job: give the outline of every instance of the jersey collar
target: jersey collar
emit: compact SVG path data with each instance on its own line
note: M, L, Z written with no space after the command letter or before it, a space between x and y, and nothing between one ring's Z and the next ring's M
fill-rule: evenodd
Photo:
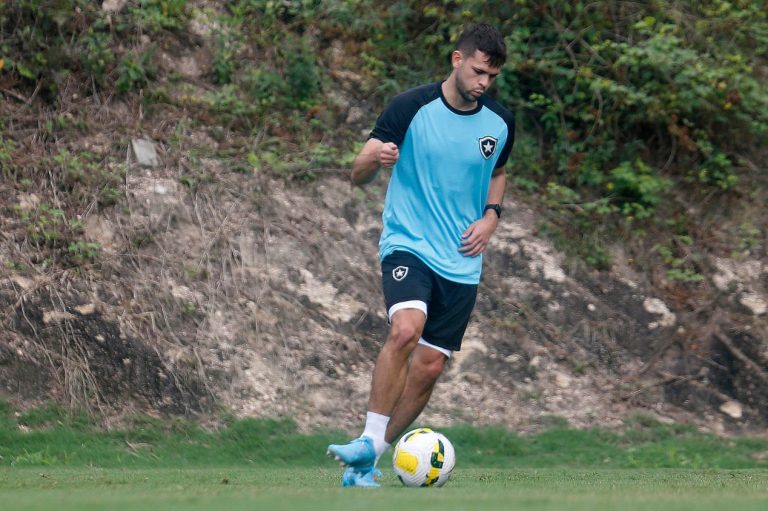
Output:
M445 97L442 88L442 84L445 82L438 82L437 84L440 96L443 103L449 110L458 115L466 116L476 114L482 109L484 95L478 98L476 107L470 110L459 110L450 105Z

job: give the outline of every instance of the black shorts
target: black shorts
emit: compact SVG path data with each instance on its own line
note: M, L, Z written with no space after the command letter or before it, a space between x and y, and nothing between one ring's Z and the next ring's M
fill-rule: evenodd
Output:
M427 318L421 338L428 343L446 350L459 351L463 337L475 304L478 286L473 284L464 284L451 281L440 276L430 268L416 255L403 251L397 251L385 257L381 264L383 289L389 319L394 312L402 308L416 308L424 311Z

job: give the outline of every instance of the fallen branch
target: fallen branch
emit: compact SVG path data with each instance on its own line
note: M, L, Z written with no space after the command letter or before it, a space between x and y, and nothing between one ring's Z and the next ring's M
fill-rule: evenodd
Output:
M724 345L731 353L735 358L741 362L764 382L768 383L768 374L756 363L746 355L727 337L719 333L715 333L714 337Z
M689 381L696 376L686 375L673 375L669 373L659 371L658 373L661 377L661 380L654 381L641 386L637 389L627 394L622 395L621 399L625 401L631 400L643 393L653 388L666 385L672 383L680 383Z
M634 373L630 374L625 380L627 382L635 380L644 374L656 364L666 352L670 348L676 343L680 343L680 339L677 336L671 335L664 340L654 351L644 365Z
M0 91L7 95L12 97L22 102L26 105L30 105L35 98L39 92L42 86L42 82L43 81L39 80L36 85L35 89L32 94L28 99L21 94L9 89L0 89Z
M12 90L6 89L0 89L0 92L4 93L6 95L14 98L26 104L28 101L28 99L20 94Z

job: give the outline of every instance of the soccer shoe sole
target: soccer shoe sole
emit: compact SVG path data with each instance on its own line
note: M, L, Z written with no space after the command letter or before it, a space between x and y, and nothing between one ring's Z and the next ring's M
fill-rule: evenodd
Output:
M333 459L340 462L341 467L347 466L362 469L370 467L372 468L376 458L375 452L373 449L372 443L366 436L367 441L359 440L355 440L347 444L340 445L332 444L327 449L326 454ZM355 448L361 452L348 452L345 454L342 450L346 448L352 450L349 445L358 442L366 445L367 449L363 447Z
M381 479L382 475L380 470L374 468L364 473L352 467L348 467L342 476L341 483L342 488L343 487L379 488L382 485L377 481Z

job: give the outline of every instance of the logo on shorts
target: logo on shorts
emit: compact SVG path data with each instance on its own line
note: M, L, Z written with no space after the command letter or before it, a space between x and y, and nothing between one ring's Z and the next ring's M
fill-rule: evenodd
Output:
M395 281L401 281L407 276L409 268L405 266L397 266L392 272L393 277Z
M490 158L494 154L497 147L497 139L490 136L486 136L479 139L479 144L481 153L486 160Z

